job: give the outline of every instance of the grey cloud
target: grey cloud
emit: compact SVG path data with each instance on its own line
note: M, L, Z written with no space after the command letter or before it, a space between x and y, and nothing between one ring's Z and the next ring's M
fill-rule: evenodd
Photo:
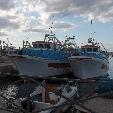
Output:
M75 27L74 25L69 23L60 22L58 23L54 23L56 24L52 27L59 29L67 29Z
M0 28L3 29L7 28L6 29L8 28L12 28L16 29L20 27L19 26L18 23L13 22L9 21L9 19L5 17L0 17Z
M16 15L4 17L0 17L0 27L1 29L5 28L9 28L18 29L21 25L22 22L13 22L10 20L14 20L18 18L18 17L16 14L20 13L24 15L24 17L27 17L29 12L29 11L25 14L19 10L22 8L18 9L18 7L17 9L19 2L21 6L24 11L24 8L29 7L28 4L33 5L33 7L34 5L38 8L39 1L40 1L40 5L44 6L43 7L38 13L38 11L34 9L34 12L36 13L32 13L34 16L34 18L40 17L40 13L49 13L51 17L52 16L55 15L55 17L61 18L65 17L69 18L70 16L74 17L77 16L81 16L89 18L91 16L96 19L100 21L106 21L113 20L113 0L37 0L31 1L33 0L24 0L25 2L24 4L23 1L19 0L0 0L0 9L8 11L7 12L8 14L9 9L14 8L15 11L19 12L14 14ZM53 27L60 29L67 28L71 28L74 26L68 23L56 23L58 24ZM32 20L29 15L29 17L27 19L31 20L27 23L31 25L31 27L34 26L34 27L42 24L42 19L40 23L40 21L35 19L36 20ZM27 29L26 32L28 31L35 32L46 32L45 30L41 29ZM37 14L38 15L39 13L39 16L35 17L37 12ZM27 5L25 4L27 1ZM49 18L44 18L47 19ZM19 20L22 21L24 20Z
M5 10L7 10L13 8L15 5L14 0L0 0L0 9Z
M11 19L16 19L17 18L16 14L15 16L6 16L6 18Z
M53 0L50 1L48 0L48 2L45 2L46 6L44 10L45 12L52 13L56 13L56 15L70 16L67 14L70 14L74 16L77 15L82 16L89 17L89 14L93 16L92 17L99 20L100 21L102 20L100 19L110 20L108 19L113 19L113 13L109 12L112 10L113 10L113 0L55 0L51 1Z
M0 32L0 36L10 36L8 34L4 32Z
M74 27L77 27L77 24L76 26L72 24L68 23L60 22L57 23L56 21L54 25L53 24L53 29L70 29ZM23 32L33 32L46 33L48 32L48 30L39 28L31 28L23 30Z
M22 31L25 32L36 32L45 33L49 30L41 29L34 29L30 28L32 29L26 29Z

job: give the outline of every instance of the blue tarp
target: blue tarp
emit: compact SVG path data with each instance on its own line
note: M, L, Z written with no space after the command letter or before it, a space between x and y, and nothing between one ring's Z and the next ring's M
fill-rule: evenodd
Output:
M61 51L47 50L40 50L36 49L38 50L32 49L23 49L23 55L26 55L34 57L41 57L50 59L55 60L68 60L68 58L70 55L70 53L68 53Z
M106 57L105 57L100 53L91 53L85 52L81 52L82 57L83 56L87 56L97 58L102 59L106 59Z

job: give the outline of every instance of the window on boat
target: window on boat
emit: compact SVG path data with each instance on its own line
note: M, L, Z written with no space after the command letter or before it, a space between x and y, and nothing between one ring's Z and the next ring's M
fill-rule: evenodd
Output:
M38 48L44 48L44 45L42 44L38 44Z
M82 52L85 52L86 51L85 48L82 48Z
M92 52L92 48L87 48L87 52Z
M38 48L38 45L37 44L33 44L34 49L35 48Z
M51 49L50 44L45 44L45 48L50 49Z
M55 45L56 50L60 50L60 45Z
M93 48L93 52L98 52L98 48Z

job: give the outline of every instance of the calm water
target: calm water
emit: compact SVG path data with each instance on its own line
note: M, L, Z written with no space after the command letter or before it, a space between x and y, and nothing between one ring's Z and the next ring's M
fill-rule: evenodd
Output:
M108 61L110 62L109 65L109 72L110 78L113 78L113 57Z

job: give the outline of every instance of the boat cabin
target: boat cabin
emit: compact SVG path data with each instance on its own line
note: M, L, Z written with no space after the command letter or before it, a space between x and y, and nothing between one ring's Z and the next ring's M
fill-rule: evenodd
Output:
M100 46L90 45L83 45L85 46L81 46L82 53L83 52L99 52L100 50Z
M44 48L51 49L51 45L50 47L51 44L43 41L35 41L37 42L32 42L33 47L36 48Z
M52 49L56 50L60 50L60 45L56 43L49 42L41 41L35 41L37 42L32 42L33 47L37 49L41 49L54 50Z

